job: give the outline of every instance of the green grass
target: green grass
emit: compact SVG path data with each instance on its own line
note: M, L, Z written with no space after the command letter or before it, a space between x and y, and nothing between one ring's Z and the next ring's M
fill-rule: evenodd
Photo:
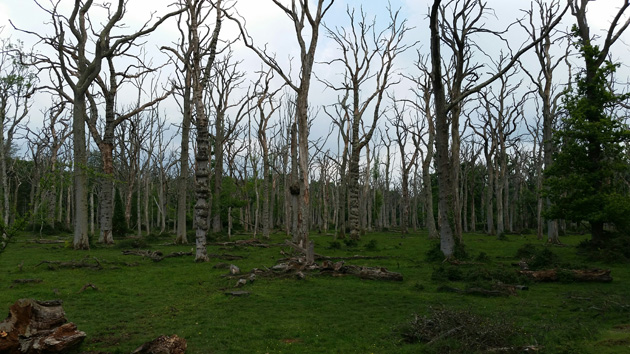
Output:
M259 278L243 288L252 294L248 297L228 297L223 293L234 286L237 280L224 277L228 270L212 268L215 263L235 263L244 273L256 268L272 267L281 257L280 247L263 248L210 246L208 252L214 254L227 253L246 257L236 261L212 260L208 263L194 263L192 257L169 258L156 262L136 256L123 256L120 247L95 246L89 251L73 251L63 244L35 244L36 236L19 235L0 257L0 309L6 309L19 298L61 299L68 318L88 335L80 351L130 352L141 344L158 336L176 334L186 339L190 353L379 353L458 352L468 352L448 337L431 345L404 342L400 329L416 315L426 316L435 307L469 312L491 321L500 318L509 320L518 331L510 345L537 345L547 353L630 353L630 270L627 264L599 264L586 261L576 254L575 246L587 236L566 236L562 240L567 247L545 246L533 236L508 235L505 241L481 234L466 234L464 240L470 263L455 266L427 260L426 254L435 245L422 233L403 237L393 232L367 234L358 245L334 244L331 236L312 235L317 253L332 256L387 256L387 259L353 260L345 263L383 267L404 274L404 282L369 281L351 277L308 276L305 280ZM436 291L443 285L464 289L470 286L489 286L498 279L516 279L517 250L529 242L537 251L548 247L558 264L612 269L613 282L608 284L565 283L529 283L529 290L518 292L516 296L493 298ZM70 269L50 267L40 261L80 261L85 257L99 260L105 269ZM152 237L148 242L150 249L167 253L191 250L192 246L166 245L172 239ZM450 267L462 275L453 281L431 275L444 271L439 268ZM43 279L41 283L13 284L13 279ZM78 291L87 283L93 283L99 290ZM270 243L282 243L284 235L273 235ZM59 236L69 241L71 236Z

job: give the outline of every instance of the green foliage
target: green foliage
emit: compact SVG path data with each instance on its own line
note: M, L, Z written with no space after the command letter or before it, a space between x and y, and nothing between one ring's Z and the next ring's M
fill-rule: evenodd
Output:
M114 200L114 210L112 222L112 231L114 236L123 237L129 232L128 227L125 219L124 210L124 204L121 197L119 192L116 190Z
M614 233L610 234L607 234L607 238L603 240L585 240L578 245L578 253L590 261L597 261L612 264L617 264L630 263L630 236L623 234Z
M9 225L5 225L1 219L0 222L0 255L3 252L15 236L27 226L26 218L19 218Z
M561 118L561 125L554 135L554 143L556 147L553 164L546 171L546 194L554 202L547 212L548 217L580 221L584 220L590 222L594 238L600 237L605 223L612 223L620 229L628 231L629 222L627 216L630 211L630 197L623 185L623 178L630 170L627 147L630 140L630 130L614 113L615 105L629 98L628 94L618 95L613 92L609 83L619 65L607 61L601 64L595 60L601 54L599 48L579 37L579 33L574 26L573 33L577 39L576 46L585 60L586 66L577 76L575 86L568 89L564 97L563 102L567 115Z

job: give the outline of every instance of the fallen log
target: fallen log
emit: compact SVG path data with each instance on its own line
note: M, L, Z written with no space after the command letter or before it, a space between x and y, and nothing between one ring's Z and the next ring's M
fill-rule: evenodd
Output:
M566 280L584 282L610 282L613 280L609 270L595 269L549 269L545 270L534 271L526 270L521 270L519 273L539 282L553 282L561 280Z
M271 246L269 245L261 242L260 240L256 239L250 239L248 240L239 240L231 242L220 242L208 243L208 245L217 246L248 246L255 247L268 248Z
M0 325L0 333L5 334L0 340L0 353L66 353L79 345L84 339L86 334L78 329L74 323L67 323L61 300L49 301L38 301L31 299L19 299L10 308L9 316Z
M32 242L39 244L63 244L67 242L68 241L62 240L53 240L43 239L39 239Z
M464 290L457 288L446 286L440 286L437 290L441 292L452 292L460 294L475 295L479 296L492 297L506 297L513 294L511 292L504 290L491 290L480 288L475 287L471 288L468 288Z
M95 257L90 257L88 256L79 262L75 261L64 262L62 261L51 261L43 260L34 267L37 267L43 264L49 264L48 268L53 270L57 268L54 267L63 268L69 268L73 269L80 268L90 268L98 270L104 269L100 261ZM94 259L95 263L88 262Z
M187 344L186 340L176 335L170 336L171 337L162 335L155 339L151 341L145 343L133 351L132 354L152 354L156 353L165 354L184 354L187 348Z
M158 250L154 251L146 250L123 250L122 253L124 255L134 255L149 258L154 261L157 262L161 261L164 257L162 252Z
M12 283L19 284L36 283L40 283L44 281L41 279L16 279L12 281L14 282Z

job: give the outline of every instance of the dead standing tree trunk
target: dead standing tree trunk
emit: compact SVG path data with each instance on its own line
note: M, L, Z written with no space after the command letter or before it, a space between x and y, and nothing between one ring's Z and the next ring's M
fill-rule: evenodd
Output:
M262 209L262 232L264 238L270 239L270 222L271 224L270 211L271 204L270 191L272 187L270 166L269 145L267 134L268 126L270 119L280 106L275 100L274 96L282 89L282 87L274 91L270 91L270 83L273 78L272 72L263 73L255 86L255 92L258 96L256 103L256 108L258 112L258 127L257 136L261 149L263 168Z
M210 192L209 186L210 178L210 155L209 120L205 108L203 96L210 77L210 72L215 59L222 20L221 0L210 6L216 10L215 27L213 31L207 48L202 48L203 44L199 33L202 20L210 15L202 13L205 9L204 0L186 0L185 7L189 17L190 25L190 42L192 58L191 68L192 72L192 101L196 116L195 126L197 131L196 144L195 164L196 188L195 218L196 226L196 247L195 262L202 262L208 261L206 242L209 225L209 214ZM204 57L207 57L204 64Z

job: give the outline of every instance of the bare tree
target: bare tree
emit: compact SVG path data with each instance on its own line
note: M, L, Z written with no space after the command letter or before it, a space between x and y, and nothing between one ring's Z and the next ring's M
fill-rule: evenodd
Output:
M73 105L74 195L74 234L73 245L75 249L89 249L88 239L87 176L87 157L85 127L87 111L86 94L100 72L103 59L109 57L136 39L147 35L152 32L169 17L176 15L177 11L168 14L150 24L151 20L147 21L138 32L128 35L112 35L112 30L117 27L125 12L125 0L117 0L115 7L111 4L106 6L107 17L99 29L89 16L94 4L92 0L76 1L69 17L58 12L59 2L53 4L51 9L45 8L36 2L40 8L51 16L52 35L48 35L24 31L38 38L56 51L56 62L50 59L45 62L53 65L72 92L71 99ZM70 30L70 36L67 36L66 28ZM93 44L93 49L88 47Z
M354 17L356 13L348 7L346 11L349 19L349 31L344 28L328 29L328 36L334 40L342 54L340 58L332 60L327 64L341 63L344 68L344 81L339 85L329 82L325 82L326 86L334 90L343 92L343 98L340 103L343 116L350 118L335 122L341 130L348 130L350 142L349 174L347 180L349 204L349 216L350 238L355 239L360 239L359 214L359 162L362 149L368 145L377 126L379 118L383 115L382 102L388 89L400 81L392 81L395 58L412 46L403 43L404 36L409 29L405 20L399 21L399 12L394 12L388 7L390 23L386 29L377 33L375 27L375 19L370 24L362 10L358 19ZM371 115L372 119L369 125L362 118L369 108L373 110ZM360 126L367 126L366 131L362 134L360 130ZM374 86L370 91L365 89L370 86ZM347 129L342 124L348 124Z
M554 72L557 68L567 57L571 47L567 45L567 50L564 54L554 58L551 49L560 45L565 38L559 31L546 37L533 48L540 68L536 75L527 70L526 66L522 65L525 73L529 76L538 96L541 107L537 110L542 113L542 147L544 168L549 168L553 161L553 148L552 134L554 125L557 120L558 112L560 107L559 101L563 94L563 90L558 90L558 85L554 83ZM541 24L544 28L551 22L560 5L559 1L549 1L535 0L528 11L529 21L528 25L522 24L531 38L536 38ZM560 243L558 236L558 220L547 219L547 241L551 243ZM551 202L547 197L544 203L549 207ZM537 11L533 8L536 3ZM539 228L539 233L543 231Z
M215 113L214 132L210 135L214 143L214 172L213 195L215 196L212 200L212 228L213 232L220 232L222 227L220 198L223 174L224 156L224 144L226 140L230 139L237 130L239 124L252 108L250 107L252 98L249 93L243 96L234 102L231 102L235 90L238 90L244 81L245 73L238 70L240 62L234 61L231 50L222 59L215 62L213 68L211 91L209 94L210 101ZM238 108L238 109L231 120L228 114L228 110Z
M270 236L270 209L271 205L270 194L271 184L272 180L270 166L271 164L269 150L269 140L266 132L270 129L269 124L270 119L280 107L279 103L275 99L275 95L283 88L281 87L274 91L271 91L270 85L273 78L273 74L270 70L269 72L261 72L260 77L255 86L255 92L258 96L256 101L257 123L257 136L261 149L261 155L263 167L262 217L262 229L263 237L268 239Z
M246 32L241 20L236 21L240 29L242 38L245 45L256 53L263 62L274 70L296 94L296 116L299 145L299 163L301 175L300 188L300 206L298 214L298 244L304 250L310 249L308 223L310 198L309 187L309 143L308 139L309 133L308 100L315 56L319 35L320 26L323 18L333 4L335 0L317 0L315 9L311 8L309 0L292 0L289 6L285 6L280 0L272 0L274 4L288 16L294 26L296 38L300 51L300 65L298 83L293 80L289 71L283 69L276 60L274 55L254 45L251 38ZM310 263L314 259L306 259Z
M486 12L485 4L479 0L450 0L442 7L442 0L434 0L430 14L430 24L431 38L430 43L432 68L431 74L434 98L436 127L436 162L438 178L439 206L440 217L442 221L440 228L441 250L447 258L451 258L456 244L461 238L461 211L459 203L458 183L459 165L459 120L462 104L469 96L479 91L505 74L511 67L515 65L520 57L548 35L554 26L558 24L563 14L567 11L566 6L561 13L556 15L554 20L541 32L539 37L524 45L516 53L500 54L508 60L498 60L503 66L484 80L476 80L481 74L477 72L480 66L470 64L473 49L480 47L470 43L473 34L491 33L495 38L502 38L500 32L490 32L481 22ZM452 75L443 75L443 69L441 47L443 40L452 52ZM452 15L446 19L447 10Z
M389 120L390 124L395 128L396 140L400 154L401 172L401 188L402 196L400 224L402 235L408 234L410 200L409 191L409 178L411 170L417 162L417 157L419 153L418 124L417 116L412 122L405 122L406 110L406 105L403 103L398 105L395 101L393 108L393 115ZM411 143L409 137L411 137L413 149L411 153L406 152L409 143Z
M10 222L11 209L10 204L10 193L7 171L7 162L10 157L14 136L29 113L32 102L32 98L37 82L37 78L33 70L21 62L21 48L10 43L8 39L0 39L0 196L0 215L5 226Z

